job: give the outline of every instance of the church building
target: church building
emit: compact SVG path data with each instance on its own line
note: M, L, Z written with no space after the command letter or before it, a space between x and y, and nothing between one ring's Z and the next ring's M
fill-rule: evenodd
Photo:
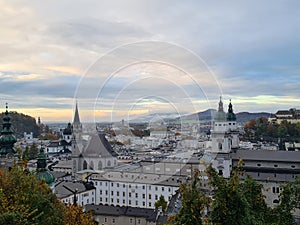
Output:
M83 139L83 132L82 125L80 121L79 113L78 108L78 104L76 103L74 119L72 126L72 158L73 162L72 169L72 175L75 176L77 172L85 170L101 170L114 167L118 165L117 158L117 154L113 150L111 146L107 140L104 134L99 134L95 128L95 133L87 135L89 137L87 139Z

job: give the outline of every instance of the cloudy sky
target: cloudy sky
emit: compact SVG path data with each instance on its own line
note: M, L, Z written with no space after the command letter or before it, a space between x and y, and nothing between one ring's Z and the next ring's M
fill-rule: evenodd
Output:
M7 101L11 109L37 117L41 116L43 121L71 121L76 98L84 120L117 120L148 113L165 112L182 114L216 107L219 96L222 95L225 103L231 98L236 112L246 111L257 112L263 111L275 112L279 109L300 108L300 28L300 4L299 0L253 1L145 1L85 1L64 0L58 1L10 1L0 0L0 101L2 109Z

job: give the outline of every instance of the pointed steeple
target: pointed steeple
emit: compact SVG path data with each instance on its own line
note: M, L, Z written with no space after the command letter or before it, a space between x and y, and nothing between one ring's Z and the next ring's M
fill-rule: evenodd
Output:
M236 116L233 111L233 106L231 102L231 98L230 100L230 104L229 102L227 117L227 121L236 121Z
M1 134L0 141L0 155L6 155L10 153L12 154L16 153L16 150L14 148L14 143L18 142L17 141L17 140L11 127L11 124L8 109L8 105L6 102L6 110L3 117L3 121Z
M80 120L79 116L78 107L77 100L76 103L75 111L73 124L80 124Z
M226 121L226 113L224 112L222 98L220 95L220 102L219 100L218 110L215 114L214 119L216 121Z
M219 112L224 112L222 98L222 96L220 96L219 106L218 111Z

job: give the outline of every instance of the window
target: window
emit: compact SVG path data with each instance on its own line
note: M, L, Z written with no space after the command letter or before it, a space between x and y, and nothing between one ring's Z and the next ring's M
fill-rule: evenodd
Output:
M151 190L151 184L149 187L149 190Z
M125 192L123 192L123 197L125 197Z
M107 218L105 216L104 221L106 224L107 222Z
M168 191L171 192L171 188L169 186Z
M131 192L128 193L129 197L131 197Z
M260 167L261 165L262 164L258 164L256 165Z
M134 223L133 222L133 219L131 217L130 219L130 224Z
M105 194L108 195L108 191L106 189Z
M158 200L158 195L155 195L155 200Z
M145 199L145 194L142 194L142 198Z
M149 203L149 207L152 207L152 205L150 201Z
M117 203L119 203L119 198L117 198Z
M149 199L151 199L151 194L149 194Z
M274 167L278 167L279 166L275 164Z
M114 183L111 183L111 187L115 186L114 185Z
M155 187L155 191L158 191L158 187Z
M138 206L138 201L135 202L136 206Z
M138 193L137 194L136 192L135 197L138 198Z
M111 197L111 203L115 202L114 201L113 197L112 199Z
M115 223L115 218L113 218L112 221L112 223Z
M124 205L125 203L125 199L124 198L122 202L123 202Z
M117 183L117 187L119 187L119 183Z
M117 196L119 196L119 191L117 191Z
M145 206L145 201L143 201L142 205Z
M164 187L160 188L163 190L161 191L164 191Z
M141 224L141 219L138 219L137 223L140 224Z
M100 190L100 195L102 195L102 190Z
M114 194L114 192L112 190L111 193L112 197Z
M142 187L143 191L145 189L145 185L143 185Z
M128 204L131 205L131 201L130 199Z

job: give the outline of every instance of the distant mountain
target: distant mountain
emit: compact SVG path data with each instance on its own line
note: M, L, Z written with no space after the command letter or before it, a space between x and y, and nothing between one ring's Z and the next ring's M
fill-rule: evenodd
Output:
M146 123L153 122L163 122L170 121L174 120L175 117L179 115L178 114L172 113L151 113L153 114L148 114L140 116L131 120L130 121L130 122L139 123L148 122Z
M23 137L24 133L25 132L30 133L32 131L35 137L39 135L40 133L40 129L36 123L36 122L35 118L32 117L21 113L15 112L9 112L9 116L10 116L13 129L15 133L15 134L18 138ZM2 129L2 125L4 113L0 113L0 132Z
M237 120L238 122L245 123L252 119L257 119L263 117L269 118L272 114L270 113L264 112L256 113L242 112L241 112L236 114Z
M176 120L186 120L184 121L191 120L211 120L214 115L216 111L215 109L210 109L206 110L202 112L195 113L187 115L184 115L180 117L177 117Z
M145 115L132 120L134 122L143 122L156 121L156 122L160 120L172 122L185 121L198 121L196 120L205 121L212 120L215 114L216 110L214 109L209 109L204 111L196 113L190 114L186 114L179 117L178 118L178 114L164 113L158 113ZM245 123L250 120L253 119L259 119L257 118L264 117L269 118L271 114L272 113L263 112L257 113L243 112L239 112L241 113L236 113L237 121L241 123Z

